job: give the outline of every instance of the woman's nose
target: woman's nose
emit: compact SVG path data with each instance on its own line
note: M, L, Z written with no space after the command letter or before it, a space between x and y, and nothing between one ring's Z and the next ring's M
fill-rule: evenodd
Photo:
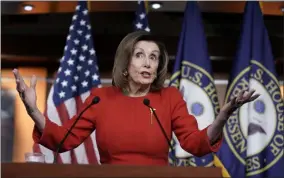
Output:
M150 59L149 58L145 58L144 63L145 68L146 67L150 67Z

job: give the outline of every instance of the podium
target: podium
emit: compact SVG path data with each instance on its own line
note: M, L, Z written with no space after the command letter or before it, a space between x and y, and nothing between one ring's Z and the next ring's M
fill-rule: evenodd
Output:
M123 178L133 178L137 177L142 178L191 178L197 178L201 177L205 178L212 177L210 178L222 177L221 168L189 167L181 167L159 166L135 166L113 165L89 165L57 164L28 163L1 163L1 178L19 178L23 177L28 178L68 178L78 178L82 177L87 178Z

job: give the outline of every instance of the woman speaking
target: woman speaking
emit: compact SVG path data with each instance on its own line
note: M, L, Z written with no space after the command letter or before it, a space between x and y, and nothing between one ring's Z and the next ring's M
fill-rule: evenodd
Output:
M172 137L172 131L176 135L183 149L196 156L202 156L212 152L216 152L220 147L222 140L222 131L225 124L231 113L240 107L240 106L257 98L259 95L253 95L254 91L243 91L237 96L223 106L218 115L212 124L202 130L198 129L197 122L193 115L189 114L184 100L178 89L174 87L163 87L167 75L168 55L164 45L154 39L149 32L137 31L127 35L120 43L116 52L112 75L112 86L93 89L90 95L85 102L79 113L87 107L90 106L81 116L60 148L59 152L63 152L68 151L77 147L96 129L96 139L100 156L101 164L155 165L168 165L168 155L169 147L168 142ZM30 86L26 85L19 72L15 68L13 71L15 78L18 92L26 108L27 112L35 124L33 132L33 138L35 142L55 151L57 150L58 146L78 116L78 114L63 125L59 126L48 119L40 112L36 104L36 77L33 75Z

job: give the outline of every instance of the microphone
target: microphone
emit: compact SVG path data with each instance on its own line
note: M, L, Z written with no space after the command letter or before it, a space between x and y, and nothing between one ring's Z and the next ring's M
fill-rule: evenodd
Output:
M95 96L92 101L85 109L81 111L77 118L76 118L74 122L64 137L58 145L57 148L55 155L54 162L52 163L56 163L57 161L58 156L59 152L59 151L61 148L64 142L67 138L67 137L71 132L71 131L74 127L80 118L83 113L92 106L92 105L97 104L100 102L100 98L97 96Z
M150 100L146 98L143 100L143 104L150 108L154 115L163 134L168 144L172 151L173 150L174 150L172 146L169 138L168 138L166 133L163 127L162 126L160 121L157 115L156 114L155 110L151 107L150 102ZM174 158L174 166L176 166L176 158Z

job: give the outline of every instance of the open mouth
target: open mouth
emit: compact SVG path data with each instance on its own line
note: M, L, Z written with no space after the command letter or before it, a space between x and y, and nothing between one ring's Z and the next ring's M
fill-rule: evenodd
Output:
M151 77L151 73L147 72L141 72L141 75L146 78L147 78Z

